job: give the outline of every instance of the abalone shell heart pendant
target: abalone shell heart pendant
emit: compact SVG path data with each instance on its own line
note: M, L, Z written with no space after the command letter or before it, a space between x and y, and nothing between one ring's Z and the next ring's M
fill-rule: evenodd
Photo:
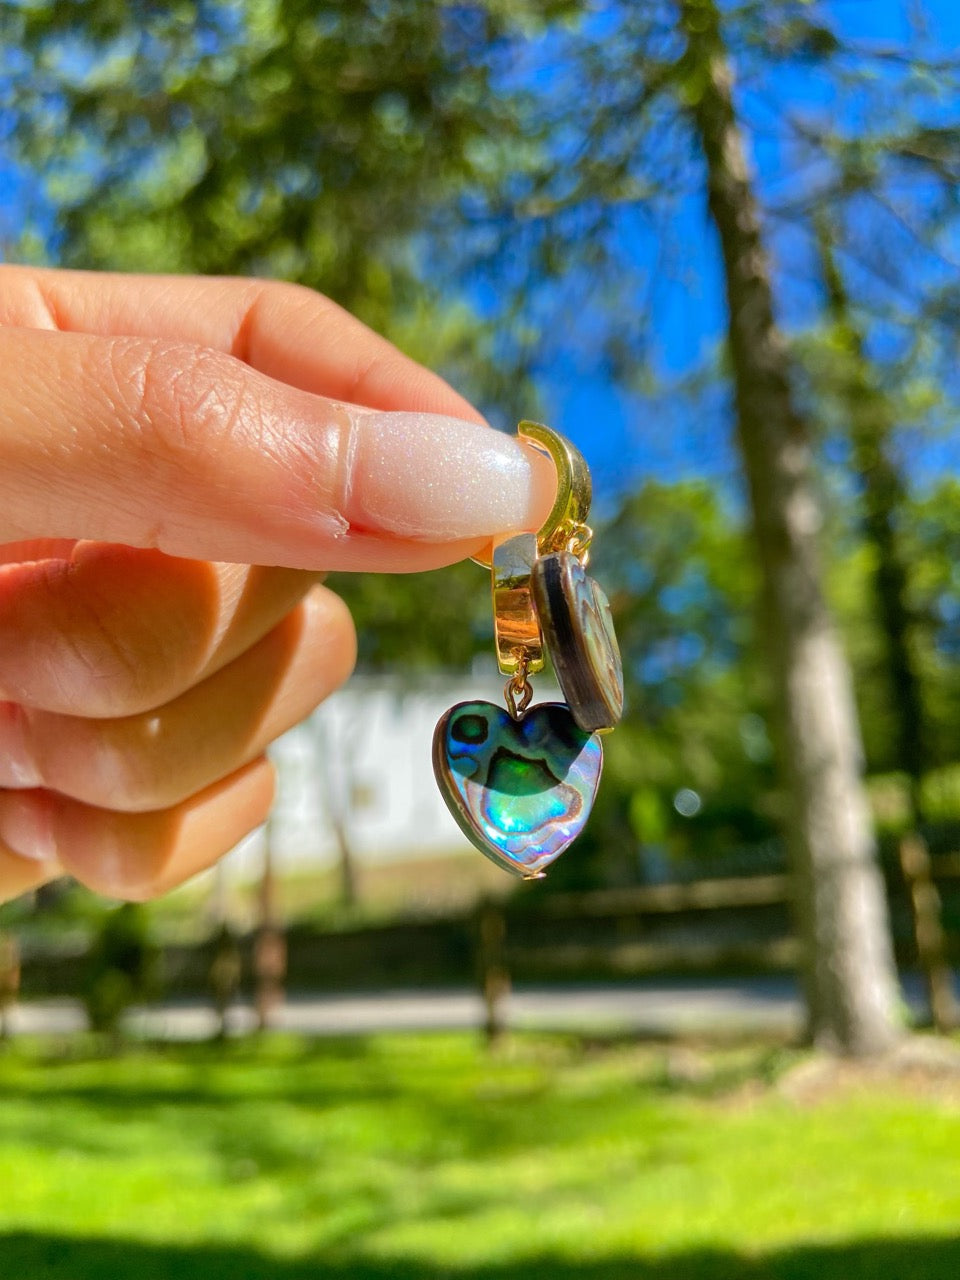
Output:
M464 834L481 852L505 869L525 879L541 878L546 867L556 860L579 834L593 805L602 767L602 747L599 735L579 729L567 706L556 702L536 705L515 721L506 711L485 700L460 703L446 712L435 728L433 747L434 770L444 800Z

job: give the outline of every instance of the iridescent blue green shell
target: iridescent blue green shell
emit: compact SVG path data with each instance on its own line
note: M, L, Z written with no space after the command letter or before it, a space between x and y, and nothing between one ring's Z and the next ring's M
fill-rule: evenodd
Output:
M580 730L566 705L555 703L536 705L516 721L503 709L483 700L458 704L445 713L435 729L433 755L435 772L443 797L462 831L474 845L499 865L524 878L537 878L579 835L593 805L602 766L602 747L598 735Z

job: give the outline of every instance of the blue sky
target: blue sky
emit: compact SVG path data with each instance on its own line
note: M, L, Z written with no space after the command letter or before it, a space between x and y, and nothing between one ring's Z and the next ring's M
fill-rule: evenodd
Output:
M725 482L736 473L728 398L719 390L693 405L669 387L716 359L725 324L725 304L717 245L702 193L696 192L673 209L669 236L680 251L684 277L664 270L650 294L651 361L653 374L665 389L653 402L619 391L592 356L604 316L587 301L565 333L564 348L540 371L539 386L549 420L578 444L592 466L599 495L609 497L646 476L674 479L698 476ZM819 179L817 172L797 169L797 156L784 138L783 112L836 113L836 125L853 133L864 106L857 93L838 91L821 73L780 67L772 81L746 84L740 95L748 130L747 137L761 192L775 202ZM820 293L803 236L771 226L769 240L775 265L779 316L786 329L795 331L814 321ZM900 0L834 0L829 9L841 34L868 47L901 44L908 39L907 5ZM927 483L947 470L960 470L960 433L942 433L935 441L912 440L909 459L917 481ZM927 0L923 7L929 21L925 52L945 56L960 47L960 5L954 0ZM637 263L653 263L656 244L647 231L626 234L625 252ZM958 104L947 102L935 109L949 115ZM934 269L929 263L917 269L928 274Z

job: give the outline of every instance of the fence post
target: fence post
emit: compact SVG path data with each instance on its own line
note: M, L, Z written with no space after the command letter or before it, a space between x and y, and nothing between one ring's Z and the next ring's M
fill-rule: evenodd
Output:
M926 843L918 833L907 833L899 841L899 860L910 898L918 957L927 987L933 1024L938 1033L947 1033L956 1026L958 1009L953 991L951 970L947 962L939 893L932 878L930 857Z
M262 1032L269 1027L274 1013L284 1003L287 966L287 947L277 902L276 868L274 864L271 821L268 821L265 831L263 868L259 890L259 923L255 934L253 947L254 1001L258 1030Z
M242 957L238 941L229 925L224 921L214 937L208 977L217 1017L217 1028L216 1039L221 1042L226 1039L229 1031L228 1020L229 1011L239 992L242 978Z
M505 956L506 922L504 913L501 905L489 899L484 899L480 902L478 921L478 967L485 1012L484 1023L484 1037L488 1046L492 1047L501 1040L506 1030L505 1001L509 995L511 983Z

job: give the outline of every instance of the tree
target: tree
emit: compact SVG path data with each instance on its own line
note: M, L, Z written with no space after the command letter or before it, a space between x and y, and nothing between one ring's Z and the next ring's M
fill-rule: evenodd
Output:
M729 318L728 340L736 407L737 436L749 490L756 550L763 579L765 628L781 734L781 757L789 798L788 832L793 854L798 924L803 941L803 969L811 1036L817 1045L852 1054L873 1054L891 1046L898 1034L896 981L883 892L862 773L862 750L849 670L824 597L817 540L818 502L812 480L811 435L792 399L786 348L774 320L770 272L742 137L733 104L731 69L714 0L680 0L679 21L687 43L681 64L685 94L706 165L709 208L721 244Z
M829 226L822 216L817 223L817 237L836 359L833 392L840 402L848 428L854 473L860 480L864 533L875 554L873 581L877 614L886 645L886 673L895 724L895 765L910 781L911 822L916 826L922 819L922 779L928 763L924 706L916 653L916 633L918 620L911 605L909 564L902 534L908 497L902 468L894 453L896 421L890 399L878 382L865 354L864 335L853 314L848 292L836 259Z

